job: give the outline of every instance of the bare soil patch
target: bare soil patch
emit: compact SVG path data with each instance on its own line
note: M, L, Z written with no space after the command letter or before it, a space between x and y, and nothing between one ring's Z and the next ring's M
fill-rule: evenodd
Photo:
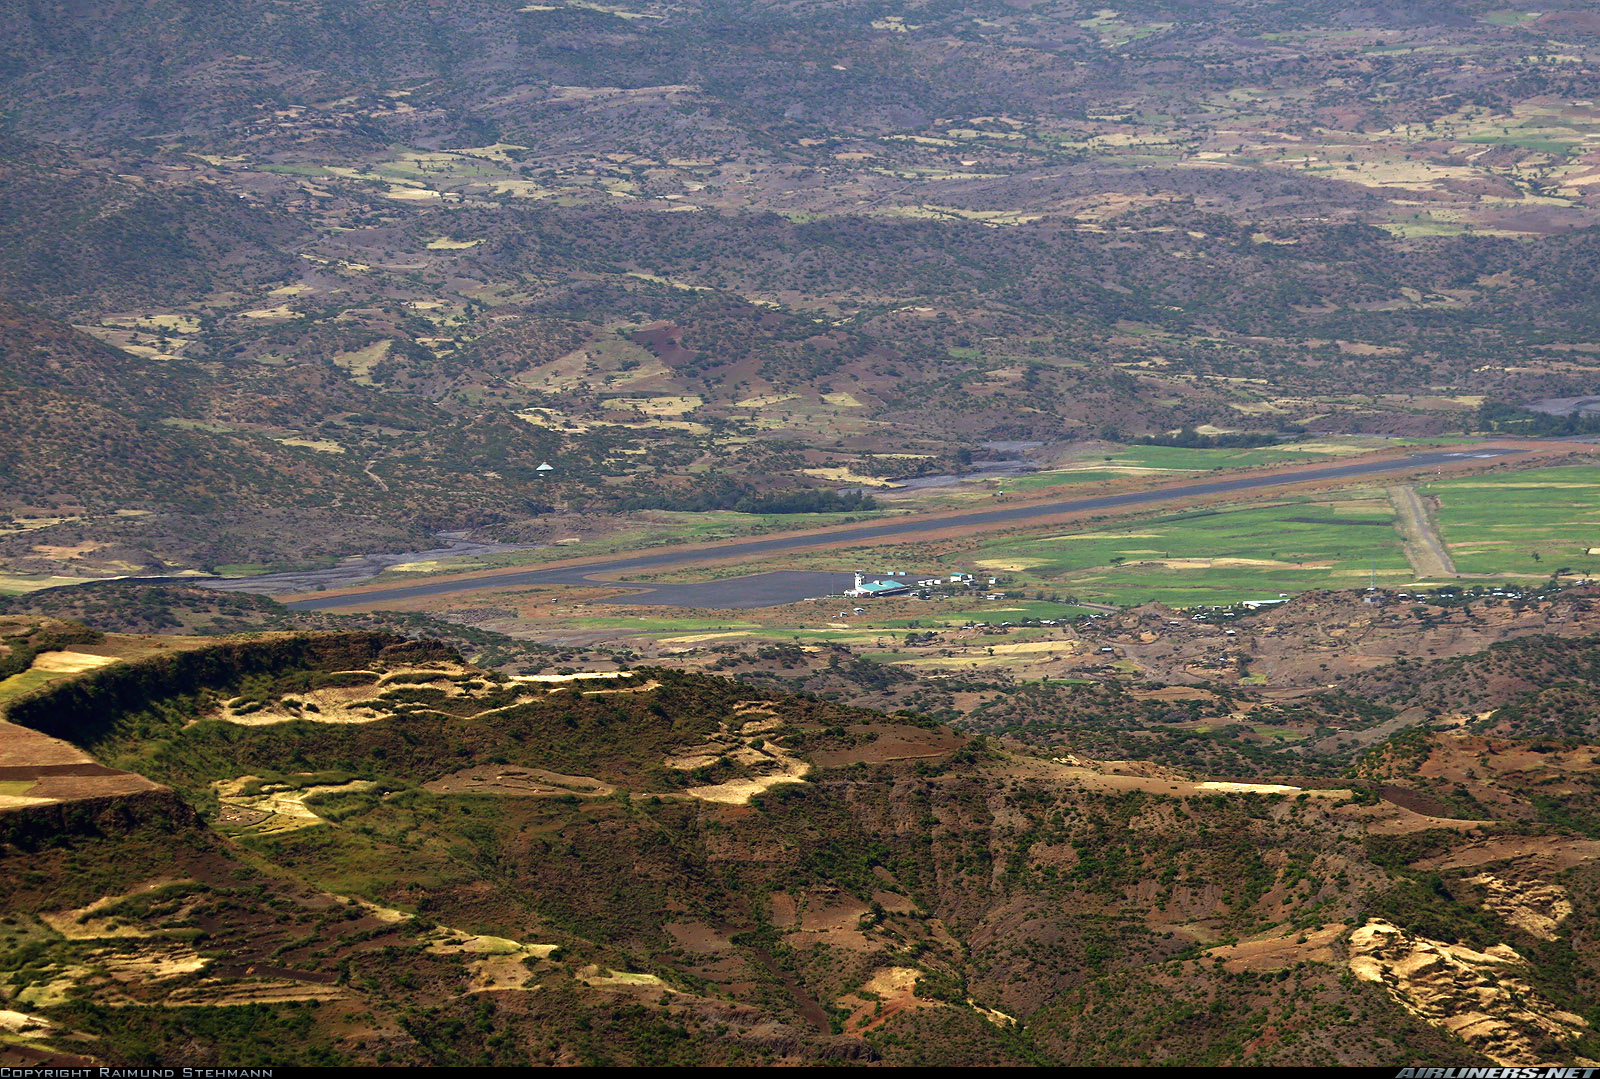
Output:
M614 787L592 777L567 775L540 769L498 765L485 765L463 770L424 784L423 789L435 793L448 794L463 793L529 797L557 797L567 795L582 797L605 797L615 792Z
M813 756L819 766L832 767L858 762L881 763L903 760L931 760L947 756L966 744L968 737L946 727L933 730L892 723L873 723L859 729L860 735L869 740L852 748L817 752Z
M1277 931L1232 945L1213 948L1206 954L1222 959L1224 968L1229 972L1278 970L1304 962L1330 963L1336 960L1335 944L1348 931L1346 926L1339 924L1300 931Z

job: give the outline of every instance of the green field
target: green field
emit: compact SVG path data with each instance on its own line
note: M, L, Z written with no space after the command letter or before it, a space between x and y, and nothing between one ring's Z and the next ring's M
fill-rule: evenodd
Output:
M1447 480L1427 485L1423 490L1439 500L1437 519L1440 533L1458 569L1465 574L1514 574L1544 576L1564 567L1589 575L1600 569L1600 556L1587 555L1589 548L1600 548L1600 468L1589 466L1567 466Z
M1581 136L1575 134L1569 139L1552 138L1548 136L1534 133L1518 134L1507 133L1500 135L1470 136L1463 141L1468 143L1490 145L1505 145L1555 155L1565 156L1570 154L1578 147L1574 144L1581 142Z
M916 629L918 624L961 624L967 621L1020 621L1027 618L1079 618L1090 613L1090 608L1080 607L1076 604L1059 604L1050 600L998 599L987 600L971 599L960 599L932 606L926 618L893 618L873 624L896 629Z
M1383 450L1399 449L1414 446L1455 444L1472 440L1452 437L1412 438L1388 438L1358 435L1335 435L1255 448L1224 448L1202 449L1168 446L1131 445L1105 457L1107 464L1184 471L1201 471L1313 462Z
M1105 469L1088 469L1042 472L1006 478L1000 484L1007 490L1022 490L1065 485L1082 484L1129 478L1130 473L1109 468Z
M1419 582L1407 562L1390 503L1382 492L1369 489L1281 501L1272 505L1225 507L1156 516L1097 530L1025 539L1008 538L982 546L966 556L975 568L1003 575L1008 591L1065 590L1083 600L1127 604L1158 600L1178 605L1232 602L1312 589L1364 587L1376 571L1378 583L1402 588ZM1586 553L1600 547L1600 467L1564 466L1440 481L1421 488L1424 494L1438 499L1437 527L1461 574L1525 581L1561 570L1588 575L1600 575L1600 556ZM1216 451L1137 446L1138 459L1163 467L1191 467L1220 453L1251 454L1282 451Z
M1103 456L1101 464L1073 469L1048 471L1001 479L998 484L1008 489L1021 490L1124 479L1148 470L1188 473L1323 461L1375 448L1370 440L1353 440L1348 444L1329 439L1270 447L1202 449L1167 446L1141 445L1128 446ZM1384 445L1404 445L1410 443L1397 440Z
M1419 580L1408 562L1389 497L1382 488L1365 487L1282 499L1267 504L1220 506L1089 525L1077 532L996 538L964 550L931 553L920 544L871 551L870 558L886 563L962 569L999 576L995 589L1020 598L994 601L968 595L875 619L872 605L846 629L796 628L712 620L691 612L640 619L603 615L574 619L574 625L662 634L726 633L749 637L862 644L880 634L982 621L992 622L1074 618L1087 612L1064 598L1125 606L1156 600L1178 606L1231 603L1325 588L1364 588L1375 577L1380 586L1403 588L1449 583L1451 578ZM1600 546L1600 466L1562 466L1443 480L1418 487L1427 500L1440 503L1435 523L1464 580L1526 583L1560 570L1600 577L1600 556L1586 553ZM1142 462L1174 468L1285 450L1217 451L1134 446L1126 453ZM796 565L739 565L724 572L743 574L778 568L849 568L862 552L834 551ZM1098 473L1093 471L1027 476L1036 487ZM688 579L725 575L692 568L673 574Z
M1292 449L1281 447L1226 449L1194 449L1181 447L1132 445L1110 456L1109 464L1182 471L1203 471L1316 461L1337 454L1338 449Z
M56 679L63 677L61 673L30 669L0 680L0 702L4 702L32 691Z
M1265 506L1223 508L1162 515L1111 528L1020 540L1010 539L984 546L972 554L974 566L1010 577L1009 590L1030 590L1040 586L1069 591L1084 600L1128 604L1157 600L1180 605L1231 602L1317 588L1363 587L1375 568L1381 583L1408 584L1413 580L1387 499L1378 493L1349 492L1335 497L1293 499Z

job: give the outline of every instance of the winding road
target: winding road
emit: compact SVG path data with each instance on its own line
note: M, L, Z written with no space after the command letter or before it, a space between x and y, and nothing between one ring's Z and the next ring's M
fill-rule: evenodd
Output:
M997 508L726 542L710 547L679 548L563 566L507 572L495 572L290 601L285 605L298 610L327 610L412 601L428 597L539 585L627 584L614 578L621 574L810 549L918 537L957 529L1011 525L1065 514L1146 506L1277 487L1441 468L1520 455L1529 450L1503 445L1452 451L1437 450L1396 458L1358 461L1350 464L1264 473L1097 497L1036 501ZM739 587L737 580L760 582L758 602L729 602L720 594L714 603L683 602L680 590L709 589L708 585L655 585L644 581L634 586L649 592L625 598L638 602L693 606L763 606L791 602L820 594L816 574L766 574L715 583L719 594ZM776 578L794 577L793 587L786 587Z

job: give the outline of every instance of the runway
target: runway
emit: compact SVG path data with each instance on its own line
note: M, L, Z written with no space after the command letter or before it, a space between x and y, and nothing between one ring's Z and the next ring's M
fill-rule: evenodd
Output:
M1442 451L1318 468L1303 468L1098 497L1036 501L996 508L725 542L712 547L678 548L551 568L492 573L296 600L285 605L298 610L330 610L352 607L370 608L388 603L471 592L543 585L629 584L620 577L630 572L653 571L714 561L876 541L916 538L957 529L1012 525L1066 514L1140 507L1278 487L1426 469L1515 456L1529 451L1504 446ZM824 594L816 574L766 573L699 584L657 585L642 581L633 586L656 594L656 599L639 594L616 597L608 602L656 603L661 605L730 608L778 605Z

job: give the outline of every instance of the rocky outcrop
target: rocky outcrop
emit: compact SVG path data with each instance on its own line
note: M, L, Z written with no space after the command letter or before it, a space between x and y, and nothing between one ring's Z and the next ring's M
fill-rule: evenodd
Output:
M1540 939L1554 939L1558 925L1573 913L1573 906L1567 891L1561 886L1538 880L1513 881L1488 873L1466 879L1468 883L1481 887L1485 892L1483 904L1498 915L1508 924Z
M1500 943L1482 951L1420 937L1385 922L1372 921L1352 932L1349 943L1349 967L1358 979L1381 984L1406 1011L1454 1033L1473 1048L1501 1065L1531 1065L1547 1060L1550 1043L1565 1044L1588 1030L1584 1018L1557 1008L1526 982L1527 961L1511 947Z

